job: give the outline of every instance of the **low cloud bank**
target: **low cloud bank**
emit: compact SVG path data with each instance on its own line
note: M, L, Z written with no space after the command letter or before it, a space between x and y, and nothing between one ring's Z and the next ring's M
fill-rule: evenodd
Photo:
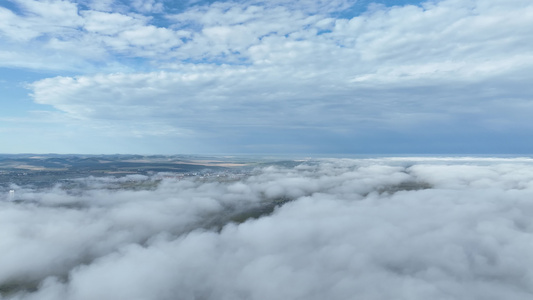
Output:
M122 179L83 179L83 188L60 186L48 190L17 189L17 201L0 201L0 299L311 299L530 299L533 295L533 218L533 163L529 160L411 160L407 159L355 160L332 159L304 163L293 168L265 167L237 180L158 178L146 177L130 178L131 182L145 185L146 189L109 189L129 181Z

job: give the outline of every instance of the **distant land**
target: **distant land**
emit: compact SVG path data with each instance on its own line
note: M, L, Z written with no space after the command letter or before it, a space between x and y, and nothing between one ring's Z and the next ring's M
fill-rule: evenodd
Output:
M64 180L93 176L97 177L106 176L112 176L119 177L129 175L148 175L165 172L182 174L190 176L198 176L213 173L242 172L258 166L272 164L293 165L295 161L277 161L270 159L235 156L170 155L136 155L124 154L102 155L60 154L0 154L0 185L6 188L8 184L25 185L32 185L38 187L48 187Z

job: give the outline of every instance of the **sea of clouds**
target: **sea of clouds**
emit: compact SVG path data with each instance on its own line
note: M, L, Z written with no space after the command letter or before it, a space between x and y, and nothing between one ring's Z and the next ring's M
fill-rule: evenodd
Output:
M16 199L9 199L8 193L0 197L0 299L71 299L75 300L114 299L321 299L533 299L533 159L385 158L380 159L327 159L304 162L294 167L271 166L257 169L240 179L159 176L79 179L76 186L57 185L53 188L16 187ZM121 188L129 182L147 187L142 189Z

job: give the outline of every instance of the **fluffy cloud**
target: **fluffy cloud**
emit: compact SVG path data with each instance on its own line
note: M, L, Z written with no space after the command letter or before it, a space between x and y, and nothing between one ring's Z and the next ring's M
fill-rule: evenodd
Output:
M293 3L289 1L277 1L266 4L259 2L216 2L210 5L191 5L185 12L178 14L169 14L163 11L163 3L155 1L132 1L130 7L111 1L98 2L90 1L63 1L16 0L12 9L0 7L0 15L4 21L0 26L0 37L15 50L13 54L20 52L16 59L5 62L3 66L14 66L31 67L26 58L34 56L49 57L48 64L39 65L39 68L72 70L90 72L95 71L82 63L86 61L95 64L95 67L113 63L117 56L141 58L157 61L175 58L180 59L201 59L215 60L223 56L225 61L233 61L241 59L238 54L259 41L262 36L271 34L282 35L297 31L302 27L311 25L316 18L310 15L318 12L325 14L348 7L348 2L342 1L325 2L319 1L305 1ZM62 63L60 59L54 60L54 54L78 60L77 64L72 62ZM150 23L170 23L171 27L155 26ZM154 13L162 15L163 20L154 20ZM38 47L39 53L34 49L28 45ZM199 33L194 29L200 27ZM108 69L113 70L112 64Z
M354 297L369 299L397 298L414 299L482 299L491 298L529 299L532 293L530 265L533 259L530 238L533 228L529 215L533 212L531 202L533 173L530 160L455 160L451 159L347 160L330 159L315 162L311 161L292 168L269 167L256 170L248 177L228 182L165 179L157 185L157 178L87 179L83 182L84 190L59 188L37 191L18 187L17 196L22 202L1 202L1 256L0 284L4 299L176 299L325 299L344 299ZM291 200L267 215L241 223L229 222L238 214L281 199ZM140 191L108 190L129 180L150 184L156 189Z
M15 2L19 5L24 15L18 15L6 8L0 8L0 13L4 21L1 26L1 33L11 39L22 41L28 41L43 35L52 33L57 36L63 36L74 35L76 27L81 25L83 21L78 15L78 10L76 4L66 1L49 1L45 2L41 1L25 0Z
M37 103L51 105L73 117L87 119L131 119L137 122L157 120L167 126L201 131L205 122L218 126L241 126L330 127L332 131L377 128L405 130L422 125L488 128L520 128L527 125L531 107L523 96L532 93L524 81L529 80L533 59L529 52L533 38L530 31L533 8L528 1L454 1L424 2L419 6L378 7L351 19L333 18L325 14L311 14L297 5L223 2L191 8L179 14L166 16L174 23L174 29L154 27L142 16L90 11L81 12L86 30L98 36L101 43L113 51L149 57L175 57L196 63L158 61L159 71L48 78L30 85Z
M0 34L7 46L6 50L0 53L4 55L11 54L11 59L4 62L2 66L17 67L36 67L40 69L65 70L74 70L80 72L92 71L103 66L109 70L126 70L126 66L117 67L111 56L116 54L128 57L145 57L164 56L172 49L182 44L181 38L188 36L185 31L169 29L155 26L150 24L151 17L128 11L120 12L114 12L99 6L91 9L85 9L77 3L66 1L47 1L21 0L14 3L18 10L10 10L0 6L0 15L4 21L0 27ZM137 1L132 4L140 11L152 10L160 10L160 4L148 1ZM114 6L109 4L109 9ZM35 62L31 59L35 56Z
M379 152L420 152L428 149L395 146L422 141L441 152L476 152L497 140L511 136L514 144L497 152L525 151L520 141L530 140L532 111L530 76L533 65L531 29L533 8L530 1L475 0L463 1L447 0L397 6L372 5L367 8L354 1L246 1L190 2L172 8L155 1L136 1L130 6L113 2L23 1L1 9L0 37L5 45L0 52L0 60L4 66L73 71L62 76L46 78L27 85L35 102L63 114L64 128L76 128L96 141L101 135L154 137L197 136L202 146L187 148L205 152L206 147L216 152L247 151L243 147L260 147L265 144L288 147L287 142L302 139L331 140L334 145L353 143L345 148L324 149L302 140L295 152L373 151L352 145L385 144L394 139L401 141L392 147L376 147ZM220 137L231 137L239 146L229 149ZM174 144L168 139L163 143L167 148L190 143L184 140ZM463 144L476 140L481 145L466 151ZM267 140L253 142L259 136Z

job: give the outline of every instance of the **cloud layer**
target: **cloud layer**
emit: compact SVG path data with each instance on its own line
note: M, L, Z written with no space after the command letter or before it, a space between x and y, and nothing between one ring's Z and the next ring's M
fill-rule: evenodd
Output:
M265 167L237 180L179 180L172 178L142 177L119 179L84 179L77 188L64 186L41 191L17 186L17 201L1 201L0 284L3 299L338 299L354 298L377 299L529 299L532 294L531 252L533 176L531 161L526 159L501 160L399 159L358 160L330 159L307 162L292 168ZM273 213L250 219L236 217L270 203L283 203ZM153 188L147 190L109 189L133 181Z

